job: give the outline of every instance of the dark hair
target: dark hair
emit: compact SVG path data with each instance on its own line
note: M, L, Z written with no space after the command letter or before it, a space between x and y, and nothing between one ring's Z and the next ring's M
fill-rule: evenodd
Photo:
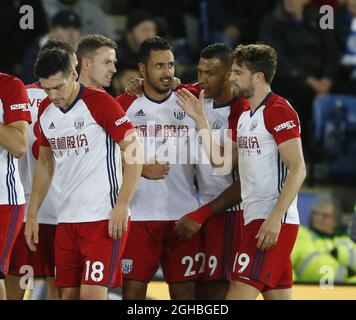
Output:
M34 69L34 73L36 77L40 78L44 78L46 79L55 74L59 72L63 72L63 74L67 74L71 71L72 67L70 60L70 55L67 51L57 48L49 49L42 50L39 54L35 63Z
M220 43L215 43L209 45L200 51L200 58L206 59L210 59L215 58L219 60L223 66L230 69L233 61L233 50L228 46L224 44Z
M131 31L139 24L145 21L151 21L155 23L156 23L154 16L149 12L145 10L141 9L136 9L128 14L127 18L126 27L126 31Z
M237 65L241 66L244 63L248 69L252 72L263 72L264 76L267 83L271 84L275 74L277 67L277 53L274 48L264 44L251 44L247 45L239 45L234 51L233 55Z
M139 48L138 55L138 61L142 63L147 64L148 59L149 59L151 51L162 51L169 50L173 52L173 46L165 39L161 37L157 36L156 37L147 39L143 41Z
M75 54L75 50L74 50L73 46L66 42L60 40L54 39L50 39L40 48L39 53L43 51L43 50L47 50L54 49L54 48L61 49L71 54Z
M82 37L78 45L77 54L78 61L79 65L80 68L83 57L88 55L92 53L97 49L103 47L107 47L111 48L115 50L117 49L117 45L114 41L107 37L101 35L93 34Z
M61 11L60 11L52 17L51 24L50 24L52 28L58 26L64 28L68 28L72 27L78 29L80 29L81 25L81 20L78 14L73 11L67 10L63 10Z

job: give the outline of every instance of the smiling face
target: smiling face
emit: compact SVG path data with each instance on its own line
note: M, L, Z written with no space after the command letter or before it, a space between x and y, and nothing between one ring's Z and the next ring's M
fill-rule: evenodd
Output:
M142 63L139 64L140 73L144 78L144 83L146 89L148 86L158 93L160 94L169 92L171 90L172 86L175 69L174 64L174 58L173 54L171 50L152 50L146 64Z
M109 87L113 76L117 71L116 67L115 65L117 61L116 57L116 53L114 49L109 47L104 46L95 50L93 54L86 58L87 68L88 75L92 83L97 87Z
M221 94L227 85L229 85L229 78L231 71L226 68L221 62L218 58L209 58L211 59L200 58L198 66L198 79L199 85L201 89L205 90L205 97L210 98L215 98Z

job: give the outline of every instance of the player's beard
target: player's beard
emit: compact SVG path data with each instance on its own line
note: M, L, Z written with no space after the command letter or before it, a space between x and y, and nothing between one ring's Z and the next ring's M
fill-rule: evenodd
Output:
M236 85L238 96L242 98L248 99L254 96L255 90L254 85L253 87L252 81L249 85L244 88L242 88Z
M150 77L148 73L146 73L146 75L147 81L152 88L159 93L163 94L164 93L168 93L172 88L173 81L173 77L171 77L171 79L170 83L167 84L170 84L164 87L159 86L160 80L161 79L165 77L160 77L159 79L155 81L152 79Z

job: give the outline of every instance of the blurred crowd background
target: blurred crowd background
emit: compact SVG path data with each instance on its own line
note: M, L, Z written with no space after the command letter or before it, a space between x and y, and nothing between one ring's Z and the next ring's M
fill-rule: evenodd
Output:
M115 96L124 92L128 79L139 76L137 65L138 46L146 39L158 35L168 38L175 47L176 75L183 83L197 82L196 67L201 49L210 43L221 42L233 47L239 44L262 42L274 47L278 53L278 70L272 86L273 91L287 98L301 117L304 151L308 169L308 178L299 199L302 226L293 255L295 279L304 282L320 280L320 267L325 264L333 267L337 281L356 283L356 257L355 236L351 241L352 215L355 221L356 185L356 0L173 0L1 0L0 5L0 70L18 76L27 84L36 81L32 71L38 50L47 40L52 38L67 41L75 47L81 36L94 33L105 35L117 42L118 71L108 91ZM22 30L19 23L22 16L19 9L24 5L31 5L34 11L34 30ZM326 4L333 8L331 28L324 29L320 27L320 21L323 16L319 8Z

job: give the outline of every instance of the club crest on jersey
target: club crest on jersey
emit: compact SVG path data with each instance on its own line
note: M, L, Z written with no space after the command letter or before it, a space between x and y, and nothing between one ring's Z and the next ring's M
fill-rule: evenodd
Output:
M76 118L74 121L74 128L77 130L81 130L83 128L84 124L84 118Z
M133 260L129 259L122 259L121 262L122 272L123 274L127 274L131 272L133 263Z
M256 129L258 121L256 120L258 119L254 119L251 124L250 127L250 131L254 131L252 130Z
M220 120L217 120L213 123L212 128L213 129L219 129L221 128L223 124Z
M185 117L185 112L182 110L178 109L174 109L174 115L177 120L183 120Z

